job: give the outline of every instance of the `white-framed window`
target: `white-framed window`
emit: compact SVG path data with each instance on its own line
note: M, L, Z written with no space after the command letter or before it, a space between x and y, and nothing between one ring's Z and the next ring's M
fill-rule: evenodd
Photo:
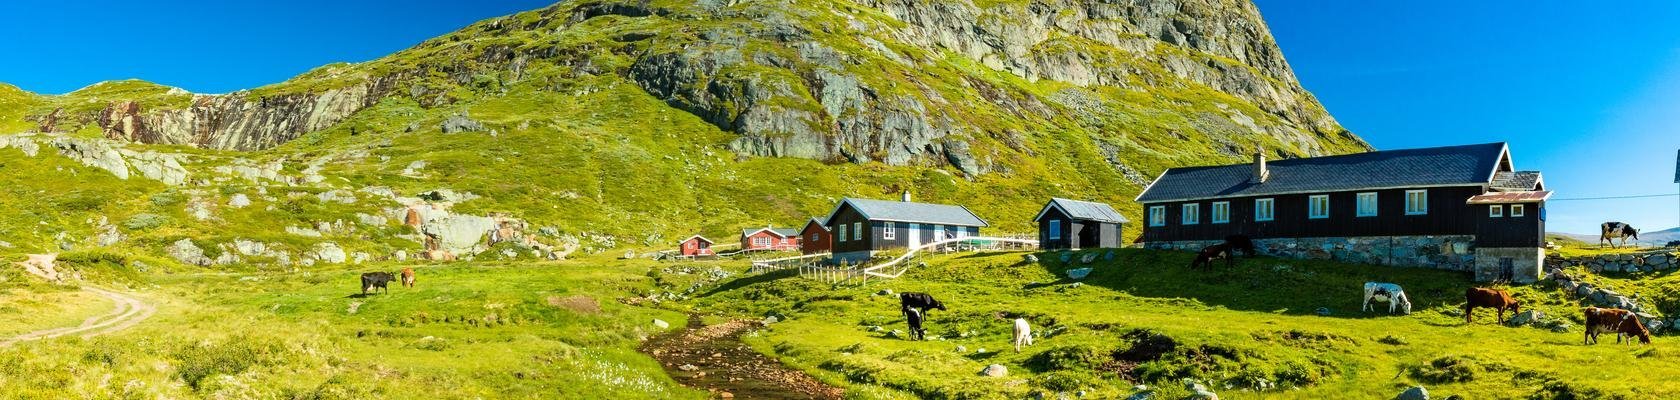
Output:
M863 231L861 224L861 222L854 222L852 225L853 240L861 240Z
M1489 210L1489 217L1496 218L1503 217L1503 205L1490 205Z
M1061 237L1061 220L1053 220L1048 221L1048 239L1053 240L1059 240Z
M896 238L895 222L889 221L883 222L883 230L881 235L882 239L891 240Z
M1428 213L1428 194L1427 190L1408 190L1405 192L1406 206L1405 210L1406 215L1424 215Z
M957 238L966 238L970 236L970 229L975 229L968 227L958 227L956 231Z
M755 237L751 239L753 247L769 247L772 243L772 239L768 237L764 237Z
M1308 197L1308 219L1325 219L1329 218L1330 211L1329 209L1330 203L1328 195L1313 195Z
M1227 201L1222 201L1220 202L1213 202L1211 206L1211 210L1210 222L1216 224L1222 224L1230 222L1230 203Z
M1274 207L1275 201L1271 198L1255 199L1255 221L1273 221L1275 217L1275 212Z
M1378 215L1378 197L1376 192L1368 192L1366 193L1359 193L1356 195L1357 203L1356 217L1373 217Z
M1511 204L1510 217L1525 217L1525 205L1521 204Z
M1164 226L1166 221L1165 206L1151 206L1149 209L1149 225L1153 227Z
M1184 225L1194 225L1199 223L1199 218L1200 216L1198 203L1190 203L1182 205L1182 210L1181 223Z
M809 235L809 239L808 240L813 243L819 242L820 241L818 233L813 233Z
M848 226L844 224L839 225L837 230L838 234L836 237L838 242L843 242L847 241L847 236L848 238L847 232Z
M936 225L931 226L934 236L933 236L935 241L942 240L946 239L948 237L942 225Z

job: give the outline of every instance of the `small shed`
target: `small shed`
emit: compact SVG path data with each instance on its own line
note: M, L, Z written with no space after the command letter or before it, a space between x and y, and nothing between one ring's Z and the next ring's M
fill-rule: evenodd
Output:
M1040 248L1047 249L1116 248L1122 246L1121 227L1128 221L1109 204L1058 198L1052 198L1035 218L1039 228Z
M715 255L711 248L713 241L699 235L694 235L679 242L680 252L682 256L688 257L711 256Z
M800 233L801 247L803 254L814 254L832 251L832 235L822 218L812 217Z
M742 250L762 250L789 251L800 250L800 242L799 231L789 228L775 228L767 226L763 228L755 228L743 229L740 239Z

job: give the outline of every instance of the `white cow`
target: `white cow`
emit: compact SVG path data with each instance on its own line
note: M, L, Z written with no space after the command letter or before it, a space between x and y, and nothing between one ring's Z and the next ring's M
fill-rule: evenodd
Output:
M1022 347L1032 345L1032 338L1031 329L1028 323L1025 319L1018 318L1014 320L1013 337L1013 344L1017 352L1020 352Z
M1400 285L1389 283L1367 282L1364 285L1364 294L1362 307L1362 311L1371 311L1370 302L1374 300L1376 301L1389 303L1390 307L1389 313L1394 313L1397 305L1405 314L1410 314L1411 310L1411 304Z

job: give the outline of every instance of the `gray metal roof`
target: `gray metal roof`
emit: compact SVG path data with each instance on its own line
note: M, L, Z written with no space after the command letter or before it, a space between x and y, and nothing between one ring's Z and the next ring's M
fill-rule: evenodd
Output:
M788 228L774 228L767 227L763 228L748 228L742 230L742 236L746 236L754 234L760 231L771 231L772 233L782 237L789 237L798 236L800 232L798 229Z
M910 202L849 198L845 198L824 221L831 221L835 213L847 204L851 204L856 210L870 220L980 227L989 226L985 221L963 206Z
M1142 203L1302 193L1316 193L1370 189L1488 184L1506 155L1506 143L1484 144L1382 151L1333 156L1277 160L1268 163L1269 177L1263 184L1251 181L1253 165L1249 163L1219 166L1173 168L1166 171L1138 197L1137 201Z
M1126 223L1130 222L1109 204L1060 198L1052 198L1034 219L1035 222L1041 220L1046 211L1053 207L1058 208L1069 217L1073 219L1113 223Z
M1518 171L1514 172L1500 171L1495 174L1490 184L1493 189L1505 191L1527 191L1536 190L1537 185L1540 181L1541 175L1539 171Z

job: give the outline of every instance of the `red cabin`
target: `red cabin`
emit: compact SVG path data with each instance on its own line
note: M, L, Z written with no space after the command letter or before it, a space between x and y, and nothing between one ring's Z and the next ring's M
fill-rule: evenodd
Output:
M681 255L688 257L711 256L715 255L711 248L712 241L699 235L694 235L679 242Z
M832 248L832 235L828 230L825 223L819 218L812 218L807 224L800 234L800 239L802 243L802 252L805 254L812 254L830 252Z
M801 249L801 243L798 231L788 228L776 228L766 227L757 229L744 229L741 235L741 248L748 251L759 250L788 251L796 251Z

